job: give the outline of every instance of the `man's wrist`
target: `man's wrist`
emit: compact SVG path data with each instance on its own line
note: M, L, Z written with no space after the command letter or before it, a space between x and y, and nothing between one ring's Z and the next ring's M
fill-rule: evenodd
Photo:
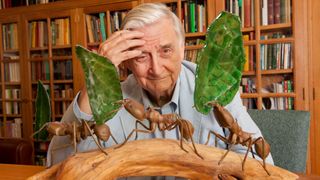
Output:
M89 121L93 119L93 115L90 113L88 113L82 110L79 105L78 103L79 97L81 93L82 92L78 92L78 94L77 94L73 103L73 110L75 115L79 120L81 119Z

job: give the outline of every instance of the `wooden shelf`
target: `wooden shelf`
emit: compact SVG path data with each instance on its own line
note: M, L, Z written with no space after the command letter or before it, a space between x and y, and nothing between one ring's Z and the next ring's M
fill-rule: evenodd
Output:
M205 36L206 34L206 32L197 32L193 33L185 33L185 36L186 38L197 37Z
M261 45L262 44L268 44L283 43L292 43L294 42L294 38L276 38L278 39L274 39L260 40Z
M200 49L204 46L202 45L187 45L186 47L185 45L185 50L195 50Z
M289 74L293 73L293 69L281 69L277 70L262 70L261 73L263 75L279 74Z
M275 24L264 26L260 26L260 30L263 31L272 31L286 29L290 29L292 28L292 24L290 23L283 23L279 24Z
M48 50L48 47L37 47L33 48L29 48L30 51L41 51Z

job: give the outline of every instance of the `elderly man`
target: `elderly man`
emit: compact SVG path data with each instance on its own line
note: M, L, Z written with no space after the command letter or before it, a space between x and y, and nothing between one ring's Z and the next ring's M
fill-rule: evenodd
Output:
M116 67L123 62L133 73L121 84L124 97L133 99L144 105L145 109L150 106L158 108L161 114L176 113L193 124L195 131L193 137L196 143L205 143L207 139L208 131L213 130L223 136L227 136L229 132L221 128L215 119L213 113L206 115L201 114L193 107L194 103L193 98L195 82L195 73L196 65L190 62L183 60L184 54L184 31L179 20L165 5L159 4L143 4L134 8L128 13L123 22L121 30L116 32L100 45L99 53L111 60ZM112 133L119 142L123 142L128 135L135 127L135 119L123 107L111 120L107 121ZM233 100L225 107L237 120L242 129L247 132L254 133L254 137L261 136L261 133L259 129L247 113L245 108L242 104L239 93L237 93ZM63 121L71 121L75 119L93 120L86 90L81 90L63 117ZM68 137L54 137L50 145L48 156L48 166L63 160L74 151L72 146L65 148L58 148L71 142ZM180 136L177 128L170 131L160 132L158 130L151 134L145 133L139 133L138 139L153 138L167 138L176 139ZM78 143L78 150L83 151L98 148L93 140L89 138ZM233 151L245 153L247 148L240 145L233 147ZM226 148L226 144L222 141L218 141L218 147L222 148ZM111 138L105 145L110 146L114 144ZM273 163L270 154L266 162ZM214 145L213 137L209 144Z

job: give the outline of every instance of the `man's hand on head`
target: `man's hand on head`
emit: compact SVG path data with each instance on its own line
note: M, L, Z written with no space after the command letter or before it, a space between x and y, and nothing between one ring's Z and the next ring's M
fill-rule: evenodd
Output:
M142 54L141 50L138 50L134 48L145 45L145 41L141 39L144 35L144 33L137 31L121 30L112 34L107 40L100 44L99 48L98 53L107 58L116 66L129 59L131 59L138 56Z

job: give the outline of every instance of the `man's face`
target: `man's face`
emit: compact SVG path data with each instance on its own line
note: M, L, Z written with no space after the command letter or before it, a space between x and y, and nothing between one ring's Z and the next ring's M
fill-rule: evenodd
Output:
M160 96L164 95L167 96L171 96L181 69L181 61L183 60L184 52L184 45L180 42L178 37L173 28L173 26L170 20L166 18L163 18L157 22L142 28L134 29L144 33L144 37L142 39L147 42L141 47L136 48L141 50L142 54L137 57L133 59L128 61L128 65L131 70L135 76L139 84L153 96Z

